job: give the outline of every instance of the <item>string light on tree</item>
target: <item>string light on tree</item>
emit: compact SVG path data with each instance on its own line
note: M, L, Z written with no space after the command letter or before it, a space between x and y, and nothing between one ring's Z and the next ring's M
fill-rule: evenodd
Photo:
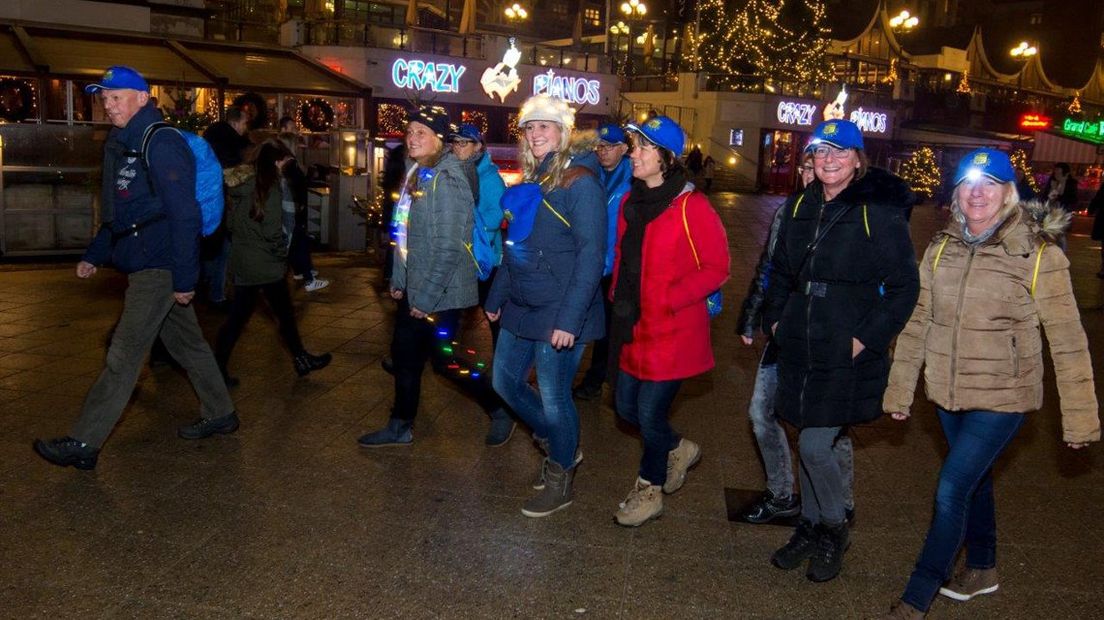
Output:
M896 58L891 59L891 60L889 69L887 75L881 80L883 84L892 84L896 82L898 78L898 59Z
M935 155L931 148L925 146L919 149L903 164L900 175L909 185L911 190L927 199L933 197L941 182L941 175L935 160Z
M404 130L406 119L406 113L404 108L400 105L387 103L379 104L378 113L378 131L380 135L389 136L394 136L401 135Z
M1075 96L1072 101L1068 107L1069 113L1074 114L1078 114L1082 112L1082 109L1079 97L1079 92L1075 92Z
M1035 178L1034 173L1028 159L1026 151L1022 149L1015 149L1010 154L1010 161L1014 169L1023 171L1026 179L1033 192L1038 193L1040 188Z
M972 91L969 83L968 76L969 71L967 67L963 72L958 85L955 91L960 94L970 94Z

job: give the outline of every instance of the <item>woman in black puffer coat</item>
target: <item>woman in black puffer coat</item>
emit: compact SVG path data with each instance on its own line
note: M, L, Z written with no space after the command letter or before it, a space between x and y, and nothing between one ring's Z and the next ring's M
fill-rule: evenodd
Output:
M885 171L867 166L860 129L851 122L834 120L819 124L807 149L813 153L816 178L784 217L772 261L772 281L767 293L763 324L772 330L779 349L776 415L800 429L799 438L802 518L790 542L772 556L774 566L792 570L809 558L808 579L824 582L838 575L849 539L843 497L846 483L831 448L849 425L872 421L881 415L881 398L888 380L888 345L907 322L920 291L917 267L906 218L914 199L903 180Z

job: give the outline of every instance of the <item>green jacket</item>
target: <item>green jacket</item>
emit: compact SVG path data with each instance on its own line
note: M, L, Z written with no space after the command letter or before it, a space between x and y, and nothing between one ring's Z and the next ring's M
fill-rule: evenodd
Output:
M256 191L255 176L251 166L240 166L223 171L227 189L227 227L231 235L230 273L232 283L236 285L251 286L266 284L283 279L286 273L287 241L282 225L282 194L278 185L274 185L268 194L264 209L264 219L258 223L249 216Z

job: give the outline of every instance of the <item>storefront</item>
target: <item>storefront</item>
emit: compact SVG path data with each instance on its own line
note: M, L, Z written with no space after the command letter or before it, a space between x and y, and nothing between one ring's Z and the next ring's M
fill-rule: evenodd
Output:
M513 145L516 141L516 125L518 109L523 101L534 94L546 93L568 101L577 111L576 124L582 128L595 127L609 115L618 98L616 77L612 75L520 64L521 52L511 44L505 49L489 52L494 61L446 56L408 53L392 49L333 47L306 47L302 50L331 68L366 84L372 89L374 105L367 112L366 125L382 138L393 138L402 135L406 110L417 104L435 104L446 108L454 122L468 122L480 127L491 145Z
M81 252L99 223L99 174L102 142L110 129L97 96L84 93L84 86L98 80L107 66L127 63L140 71L150 83L152 96L170 122L181 128L198 132L220 117L227 104L244 104L254 112L258 139L284 115L295 117L307 134L302 161L332 172L328 180L333 190L329 202L319 205L319 238L334 245L357 246L357 235L363 239L363 223L348 221L351 211L344 207L354 194L370 195L370 142L363 128L370 89L293 50L192 40L173 40L141 34L0 23L0 256Z
M839 100L827 103L804 99L781 97L769 97L763 105L763 114L759 137L759 163L758 186L767 193L788 194L798 188L798 170L804 149L816 125L828 118L844 118L856 123L862 131L868 158L873 164L883 160L888 152L893 129L893 112L886 110L865 108L860 106L849 109Z

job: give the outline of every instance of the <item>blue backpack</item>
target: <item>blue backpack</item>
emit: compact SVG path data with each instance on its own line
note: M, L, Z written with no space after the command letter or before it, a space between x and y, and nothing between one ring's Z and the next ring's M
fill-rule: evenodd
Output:
M192 153L195 161L195 199L200 209L202 217L202 236L211 236L222 222L224 206L223 187L223 173L220 163L207 141L197 134L177 129L164 122L158 122L150 125L145 131L139 156L143 164L152 194L156 196L151 176L149 172L148 147L155 133L164 128L174 129L184 139Z
M472 243L466 245L476 264L477 276L480 281L485 281L489 278L497 260L493 245L488 238L488 232L478 208L474 208L474 222L472 238Z

